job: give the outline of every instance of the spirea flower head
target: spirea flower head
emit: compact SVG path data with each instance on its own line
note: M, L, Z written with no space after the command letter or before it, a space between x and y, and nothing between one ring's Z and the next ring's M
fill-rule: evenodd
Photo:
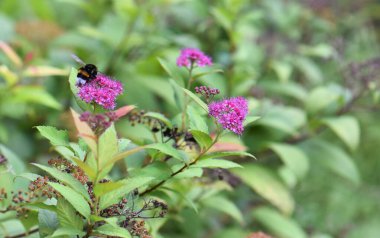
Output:
M118 95L122 94L123 90L123 86L119 81L113 80L107 76L102 74L98 74L96 78L88 82L81 86L78 85L79 90L78 95L81 99L87 103L91 103L94 102L99 105L106 109L114 109L116 105L116 99Z
M248 113L248 103L246 99L242 97L234 97L236 98L231 98L218 101L210 103L208 107L210 115L217 119L217 122L221 124L223 128L231 131L239 135L241 135L244 129L243 127L243 123Z
M208 65L212 65L212 61L211 58L198 49L194 48L184 48L183 50L182 48L180 55L177 59L177 65L180 67L189 67L193 64L199 67L204 67Z

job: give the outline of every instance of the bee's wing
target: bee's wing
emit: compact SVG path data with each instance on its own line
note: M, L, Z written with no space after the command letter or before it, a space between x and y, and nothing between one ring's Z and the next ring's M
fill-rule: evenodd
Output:
M85 65L87 64L83 62L77 55L73 54L71 54L71 56L75 61L84 66Z

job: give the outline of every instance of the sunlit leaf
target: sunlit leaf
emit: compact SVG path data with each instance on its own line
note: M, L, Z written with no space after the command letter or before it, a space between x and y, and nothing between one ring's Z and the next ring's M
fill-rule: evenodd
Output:
M215 197L210 197L201 201L205 206L218 210L225 213L229 215L237 221L242 224L244 223L242 214L240 210L238 209L234 203L224 197L220 196L213 196Z
M61 182L72 188L74 190L82 195L88 201L90 201L90 198L86 189L80 182L71 175L67 173L62 172L58 169L45 166L39 164L31 163L35 166L47 172L52 176Z
M68 146L69 144L69 139L68 132L64 130L59 130L54 127L48 126L39 126L35 127L37 128L41 135L48 139L52 145L57 146Z
M244 169L233 170L234 173L241 178L244 182L261 196L266 199L275 206L280 209L283 213L288 214L292 214L294 207L294 201L289 191L277 176L269 169L259 165L251 164L243 164Z
M309 160L306 155L302 150L297 147L292 145L276 143L272 143L269 147L278 155L287 167L288 167L297 175L298 179L300 179L304 177L308 171L309 167Z
M297 222L273 209L268 207L260 207L253 210L253 215L254 219L261 223L265 227L274 235L279 238L304 238L308 237L302 229L297 223Z
M335 118L330 118L323 120L325 124L333 130L338 136L351 150L354 150L358 148L360 137L360 128L357 119L351 116L343 116Z
M203 108L204 111L208 113L208 108L207 104L203 102L200 98L190 91L184 88L181 89L195 102L202 108Z
M86 218L88 219L90 216L91 212L90 207L86 200L84 199L82 195L81 195L74 190L66 186L57 183L49 182L48 184L51 186L61 194L74 208L77 211Z

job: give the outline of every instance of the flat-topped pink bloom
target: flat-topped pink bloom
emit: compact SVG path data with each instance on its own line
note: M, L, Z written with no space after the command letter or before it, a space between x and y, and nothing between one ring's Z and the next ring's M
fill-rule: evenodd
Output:
M96 78L88 82L81 86L78 86L79 90L78 95L81 99L87 103L91 103L94 102L99 105L106 109L114 109L116 105L116 97L123 93L123 88L122 84L118 81L114 80L107 76L102 74L98 74Z
M184 48L183 50L182 48L180 55L177 59L177 65L180 67L188 67L188 68L193 64L194 66L203 67L212 65L212 61L211 58L198 49L194 48Z
M236 98L231 98L218 101L210 103L208 107L210 115L217 119L217 122L221 124L223 128L231 131L239 135L243 133L244 130L243 123L248 113L248 103L246 99L242 97L234 97Z

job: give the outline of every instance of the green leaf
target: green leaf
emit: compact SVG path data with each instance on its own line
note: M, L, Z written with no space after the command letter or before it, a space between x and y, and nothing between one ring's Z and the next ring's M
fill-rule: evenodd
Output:
M260 119L260 117L256 116L247 116L244 122L243 121L243 126L245 127Z
M200 78L207 75L212 74L221 73L225 72L221 69L215 69L208 71L199 73L194 75L192 78L195 80L195 79Z
M201 177L203 173L203 172L202 168L190 167L192 168L188 168L181 172L175 175L174 178L179 179L192 178L197 177ZM176 169L172 169L175 170L176 172Z
M61 105L56 101L54 97L47 93L43 88L35 86L18 86L12 91L14 94L12 99L16 102L29 103L34 103L42 105L53 108L58 110L61 109Z
M281 82L285 82L289 81L293 68L289 63L282 61L273 61L271 66L276 73Z
M149 183L155 179L152 177L146 177L140 176L142 177L136 177L120 181L120 183L124 183L122 184L124 185L112 191L105 194L100 198L99 209L104 209L118 202L129 193L135 189L136 189Z
M52 237L61 237L59 238L66 237L78 237L76 236L83 237L86 233L84 231L78 230L72 228L66 227L60 227L62 228L58 228L51 236Z
M294 201L290 193L278 177L270 170L262 166L251 164L244 164L242 169L232 171L245 182L249 186L264 198L280 209L283 213L288 214L292 214L294 207Z
M72 176L71 175L58 170L59 169L47 167L43 165L39 164L31 163L35 166L47 172L52 176L62 182L76 191L82 195L87 201L91 201L90 197L85 187L77 180Z
M324 119L323 122L334 131L339 138L352 150L354 150L358 148L360 137L360 128L357 119L351 116L340 116L342 117Z
M25 170L25 165L23 161L14 153L6 147L1 144L0 145L0 154L2 154L6 159L7 157L8 162L11 166L16 175L23 173Z
M81 195L74 190L69 187L56 183L50 182L48 184L51 186L61 194L74 208L77 211L87 219L89 219L89 218L91 214L91 210L89 205L82 195Z
M329 88L325 87L318 87L311 91L307 99L306 100L305 104L307 111L311 113L315 113L322 110L326 108L338 100L339 96L336 92Z
M205 160L201 160L199 161L195 164L190 167L207 168L223 168L227 169L232 168L242 168L242 166L234 162L226 160L218 159L209 159Z
M352 159L352 158L341 149L333 144L321 140L316 139L303 143L302 147L309 156L311 161L317 162L329 169L333 172L339 175L357 185L360 183L360 177L359 172L357 168Z
M162 143L155 143L157 144L152 144L144 146L147 148L154 149L155 149L161 152L161 153L169 155L176 159L183 162L184 161L185 161L181 154L174 148L171 145Z
M164 180L170 177L170 176L173 172L167 163L159 161L155 161L151 163L144 167L139 169L135 169L130 172L130 176L133 177L142 177L144 176L149 177L153 177L157 180Z
M57 213L59 222L61 227L65 228L69 228L74 231L79 231L79 232L83 230L83 226L84 224L82 218L76 214L76 212L70 203L68 203L65 199L59 198L57 202Z
M194 138L200 146L201 148L206 149L204 148L209 148L212 144L212 139L209 134L206 134L205 132L197 130L190 130L190 131Z
M77 166L81 168L90 179L90 180L94 182L96 178L96 171L87 164L82 161L79 159L75 157L72 157L72 159L76 164Z
M99 168L100 170L104 168L106 166L111 166L114 164L110 164L109 161L111 161L113 157L118 151L118 140L115 129L114 125L113 125L106 129L106 131L99 137L98 144L98 158Z
M185 107L183 107L184 103L184 99L183 94L182 87L177 84L173 79L169 79L169 82L172 88L173 92L174 101L178 109L181 110Z
M275 143L271 143L269 147L270 148L277 154L288 168L296 175L298 179L302 179L306 174L308 172L309 166L309 160L304 152L300 149L295 146L286 144Z
M202 200L202 203L206 206L220 211L225 213L229 215L237 221L242 224L244 223L243 221L243 217L240 210L237 208L235 204L224 197L220 196L213 196Z
M75 190L77 192L81 194L87 201L91 201L91 200L85 187L76 179L71 175L67 173L62 172L55 168L52 168L38 164L34 163L31 163L35 166L47 172L52 176L61 182Z
M115 190L125 185L121 182L108 182L106 183L97 183L94 188L94 192L97 197L101 197L103 195L107 193Z
M189 96L190 96L191 99L204 109L204 110L208 115L208 108L207 104L203 102L200 98L190 91L184 88L182 88L183 91Z
M214 152L206 154L201 157L201 160L204 160L214 158L220 158L232 156L249 157L256 159L252 154L242 151L226 151L224 152Z
M42 136L43 136L49 140L52 145L57 146L68 146L69 144L69 139L68 132L64 130L58 130L54 127L48 126L37 126L36 128L38 129Z
M260 207L253 210L254 219L261 223L265 227L274 235L279 238L304 238L308 237L302 229L294 220L283 215L271 208L267 207Z
M52 234L59 226L59 223L56 212L48 211L50 210L40 209L38 215L39 231L40 237L45 237Z
M108 165L113 164L120 160L125 158L142 150L148 147L146 146L139 146L141 147L136 147L127 151L123 151L116 154L114 156L111 160L107 162L105 169Z
M148 117L156 119L164 123L167 127L172 128L172 124L169 119L164 116L163 114L154 112L149 112L144 114L144 117Z
M268 127L280 130L288 134L293 135L297 133L299 128L306 123L306 116L305 112L297 108L290 107L276 106L271 106L268 110L266 114L257 122L258 125L262 125Z
M178 80L180 78L179 76L175 71L174 67L173 67L164 59L158 57L157 59L162 67L171 78L174 79Z
M128 231L129 230L119 227L115 227L111 225L107 224L97 228L94 232L95 233L109 236L113 236L125 238L130 238L132 237Z
M208 134L209 132L209 130L206 121L199 111L200 110L195 110L197 109L190 105L187 108L187 114L189 119L190 125L191 126L189 126L191 130L196 130L201 131Z

